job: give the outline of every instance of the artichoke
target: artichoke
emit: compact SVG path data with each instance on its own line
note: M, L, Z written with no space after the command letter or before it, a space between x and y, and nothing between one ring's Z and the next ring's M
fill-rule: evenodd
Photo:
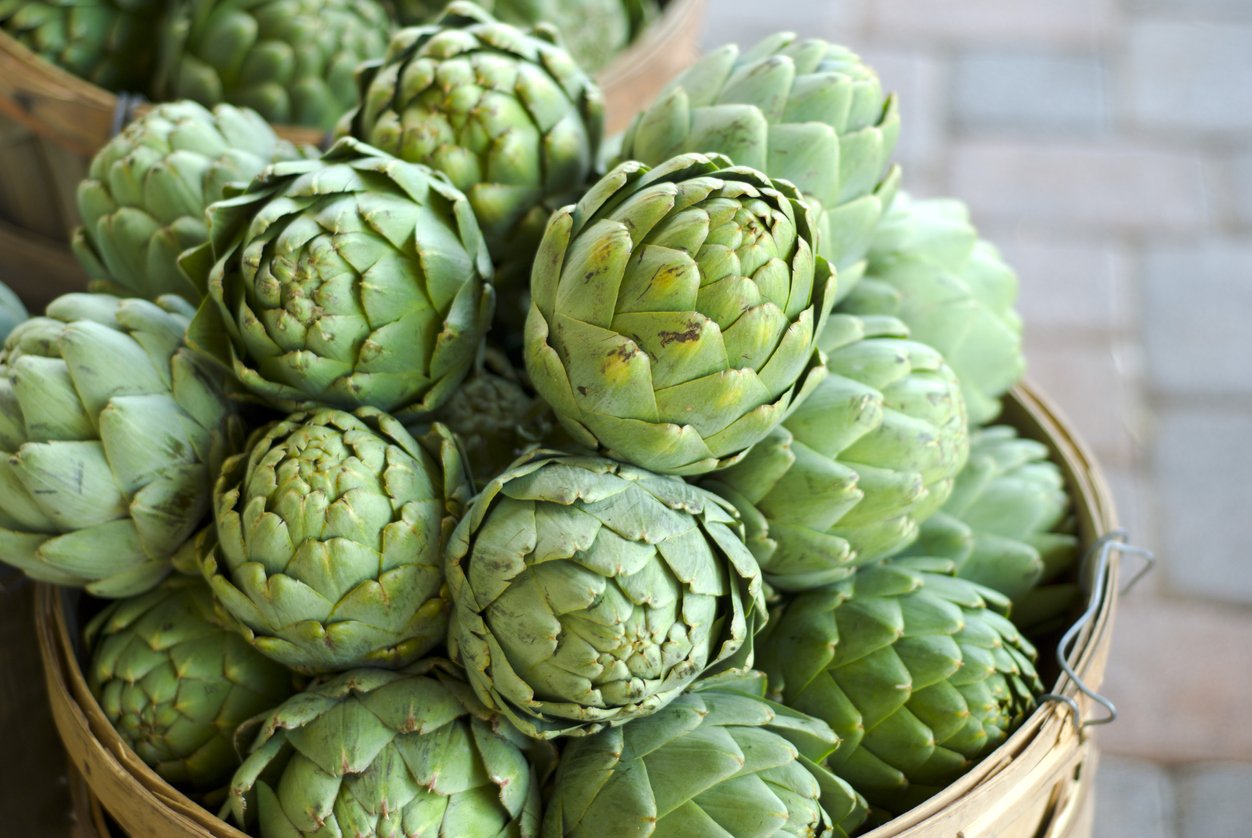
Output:
M155 586L170 568L170 558L201 525L210 508L210 487L221 463L237 446L242 435L240 421L218 372L191 353L182 343L191 307L178 297L162 297L157 301L125 300L105 295L69 294L52 301L44 316L27 320L10 334L0 357L0 557L32 577L57 584L83 586L100 597L134 596Z
M731 158L737 165L752 167L795 184L808 200L817 204L818 252L830 261L839 277L838 298L848 295L863 274L873 232L899 186L898 166L885 173L900 130L896 97L884 96L878 76L848 49L816 39L801 40L791 33L778 33L743 53L733 44L712 52L670 84L654 104L637 116L625 137L620 158L656 165L679 154L715 150Z
M274 708L294 692L291 673L252 649L237 634L216 622L211 591L198 579L175 575L160 587L141 596L116 602L98 615L87 628L87 641L92 649L87 681L111 725L140 758L170 783L193 791L208 792L224 788L241 762L234 748L234 734L239 725L256 715Z
M919 524L939 509L951 493L954 480L968 458L969 440L960 386L954 373L934 349L907 338L907 329L893 318L832 315L820 339L830 374L773 434L752 450L742 462L709 478L706 485L736 505L746 524L749 543L769 583L782 591L803 591L847 578L854 568L892 555L917 538Z
M720 157L695 154L675 158L654 169L628 162L608 173L578 204L553 215L536 261L532 281L533 301L526 328L525 359L530 378L565 428L580 445L602 449L607 455L663 474L694 475L731 465L771 432L824 375L816 342L833 301L834 279L826 262L812 252L812 215L793 187Z
M688 484L605 459L567 456L540 450L522 458L482 491L458 526L446 552L446 570L454 607L448 641L453 658L464 666L479 700L529 735L542 738L589 733L657 712L709 669L751 664L753 633L765 614L759 571L743 543L732 510L714 496Z
M348 410L367 405L405 418L440 408L473 366L490 322L493 303L490 261L468 200L442 176L423 166L407 163L346 138L320 160L279 163L266 170L244 193L210 207L210 242L184 255L182 268L209 293L188 333L192 345L231 368L246 389L281 410L302 410L327 405Z
M360 63L384 55L391 23L385 8L378 0L178 0L174 4L157 91L161 99L191 99L207 106L225 102L253 109L270 122L301 125L328 131L356 102L355 70Z
M17 295L4 283L0 281L0 344L15 327L29 317L27 310Z
M402 673L365 669L342 674L289 700L263 721L250 754L232 781L231 809L242 824L256 812L261 838L304 836L537 836L540 817L540 788L554 760L549 748L525 739L506 722L487 713L450 668L432 658Z
M894 816L914 806L950 784L1008 737L1033 709L1042 688L1033 665L1035 651L1004 615L1009 601L991 590L951 575L952 563L933 559L902 559L861 568L854 576L827 589L799 594L777 613L759 642L759 662L786 705L828 722L842 741L825 764L865 796L870 804Z
M982 429L972 435L969 463L957 477L951 495L940 511L922 525L919 539L906 551L906 555L935 556L953 560L959 576L997 590L1013 601L1013 620L1022 628L1033 628L1062 616L1079 596L1078 585L1056 581L1077 564L1080 550L1070 501L1060 469L1050 459L1046 445L1020 437L1012 427L999 426Z
M445 173L469 197L495 262L527 265L527 270L506 272L507 285L500 288L505 311L517 310L514 298L524 298L526 274L550 211L548 201L583 189L597 159L604 121L601 91L560 46L554 30L544 26L528 32L499 22L470 2L455 2L431 25L400 30L393 39L384 60L362 66L360 108L346 116L339 129L406 160L426 164Z
M570 741L563 751L545 813L543 837L580 836L630 838L649 836L829 836L844 838L865 819L864 801L843 781L819 765L839 741L826 723L765 699L765 680L757 673L733 671L698 682L692 690L653 715L627 725Z
M546 23L553 25L560 31L563 43L580 66L589 72L597 72L630 44L633 39L659 12L658 0L479 0L479 5L504 23L519 27L526 27ZM396 0L401 21L404 25L420 25L434 20L446 5L445 0Z
M888 315L898 317L909 327L912 337L939 350L960 378L971 425L984 425L1000 413L1000 397L1023 377L1022 322L1015 309L1018 284L1016 275L990 243L979 239L966 206L955 200L912 200L902 194L894 203L875 236L869 258L868 275L840 305L840 310L862 315Z
M213 490L218 546L203 558L202 569L216 596L247 639L263 653L300 672L319 673L369 666L400 668L420 658L444 639L450 606L441 563L442 550L473 490L456 445L447 429L437 424L420 445L394 418L368 407L353 414L331 409L291 416L258 431L246 452L227 461Z
M221 104L211 112L191 101L160 104L128 126L93 157L89 176L78 186L78 208L84 224L74 232L74 252L91 277L93 290L151 299L170 292L198 302L199 296L176 264L181 252L209 240L205 212L210 204L225 197L227 184L249 182L273 161L296 159L297 149L277 137L267 123L255 113Z
M0 28L36 54L88 81L113 91L145 91L156 63L159 34L164 14L164 3L159 0L40 0L36 2L0 0Z

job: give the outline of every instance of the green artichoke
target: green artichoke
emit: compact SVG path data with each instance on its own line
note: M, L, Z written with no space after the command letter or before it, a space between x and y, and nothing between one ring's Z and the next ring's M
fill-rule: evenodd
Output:
M319 673L369 666L400 668L420 658L444 639L450 606L441 563L443 548L473 490L456 444L447 429L437 424L420 445L394 418L367 407L353 414L331 409L292 416L258 431L246 452L227 461L213 490L218 545L205 556L201 567L217 598L247 639L263 653L300 672Z
M759 641L759 662L786 705L828 722L842 741L825 764L881 810L896 816L946 787L1007 738L1034 708L1042 688L1033 666L1035 651L1004 615L1009 601L991 590L952 576L952 563L933 559L901 559L860 568L854 576L827 589L800 594L781 609Z
M863 273L873 233L899 185L899 167L886 171L898 137L899 115L895 96L884 96L879 78L860 58L845 48L816 39L801 40L791 33L778 33L743 53L733 44L712 52L674 81L654 104L637 116L625 138L620 158L655 165L682 153L716 150L736 162L792 182L817 208L817 250L837 269L839 300L850 293Z
M237 448L243 431L222 376L184 347L183 339L191 309L181 298L163 297L154 302L72 293L52 301L44 316L27 320L10 334L0 357L0 558L39 580L83 587L101 597L127 597L149 590L169 571L171 555L198 529L210 508L212 480L223 460Z
M832 314L820 339L830 374L773 434L753 449L742 462L709 478L706 485L736 505L747 526L748 541L769 583L782 591L801 591L840 581L857 567L894 554L917 538L919 525L942 506L968 456L969 440L959 381L937 351L908 338L908 330L893 318Z
M524 457L485 488L457 527L446 553L446 570L454 607L448 641L454 659L464 666L478 698L529 735L542 738L590 733L657 712L709 669L751 664L753 635L765 612L759 570L743 543L732 510L714 496L688 484L605 459L568 456L541 450Z
M951 496L940 511L922 525L919 539L905 553L909 555L942 557L954 561L959 576L997 590L1014 602L1012 616L1019 627L1032 628L1062 616L1080 595L1077 584L1057 582L1077 564L1080 550L1071 505L1060 469L1051 461L1045 444L1019 437L1013 427L999 426L982 429L972 435L969 463L957 477Z
M540 789L554 760L550 747L527 740L506 722L486 712L451 668L429 659L402 673L365 669L342 674L289 700L264 720L248 758L236 774L231 789L232 812L242 824L256 813L261 838L308 836L509 836L532 838L539 833Z
M1022 345L1022 324L1015 307L1018 284L1016 275L990 243L979 239L966 206L955 200L912 200L901 194L875 234L866 277L840 305L840 310L862 315L890 315L900 318L909 327L912 337L939 350L961 380L970 424L984 425L1000 413L1000 397L1022 378L1025 366Z
M356 104L355 70L360 63L384 55L391 26L387 11L378 0L175 0L157 90L161 99L190 99L209 106L224 102L254 109L268 121L330 130L341 116Z
M765 699L765 679L756 673L733 671L698 682L692 690L653 715L627 725L570 741L563 751L545 813L543 838L574 836L628 838L706 836L828 836L846 838L866 817L864 801L843 781L819 765L837 746L838 739L825 723Z
M170 292L198 302L199 296L177 265L180 253L209 240L205 211L211 203L223 199L228 183L249 182L273 161L298 158L297 148L279 139L265 121L253 112L221 104L211 112L191 101L161 104L135 121L94 156L88 177L78 186L78 208L84 224L74 232L74 252L91 277L93 290L151 299Z
M518 373L503 359L492 353L492 365L477 371L460 386L449 401L436 415L436 419L444 424L462 441L468 463L478 485L485 485L501 473L526 450L539 444L551 426L550 413L544 403L530 394L520 380Z
M329 404L346 410L369 405L406 419L441 407L472 367L490 323L493 304L490 261L468 200L442 176L423 166L407 163L346 138L320 160L279 163L266 170L244 193L209 208L210 242L184 255L182 268L209 293L188 333L192 345L231 368L246 389L281 410L301 410Z
M535 264L525 346L526 367L536 388L577 443L660 473L692 475L727 467L770 433L825 374L815 342L833 302L834 279L826 262L812 252L811 214L793 187L720 157L695 154L678 157L654 169L628 162L611 171L578 204L553 215Z
M27 310L16 294L4 283L0 281L0 344L17 325L29 317Z
M582 190L596 162L603 131L603 105L599 87L579 68L561 46L554 30L544 26L528 32L499 22L470 2L453 2L439 19L428 26L405 29L395 34L384 60L362 66L360 108L346 116L339 129L408 161L423 163L443 172L469 197L495 262L530 265L550 211L546 202ZM527 270L506 272L512 282L500 290L507 311L518 309L511 301L525 296Z
M156 64L159 35L165 10L161 0L40 0L36 2L0 0L0 28L39 56L90 82L113 91L145 91Z
M291 673L252 649L236 633L216 622L211 591L198 579L175 575L160 587L141 596L115 602L92 621L85 634L92 649L87 681L112 726L141 759L170 783L193 791L208 792L224 788L241 762L234 748L234 734L239 725L256 715L273 709L294 692Z
M592 73L599 71L628 46L634 38L659 12L658 0L479 0L479 5L502 22L519 27L529 27L544 23L551 24L559 30L563 43L580 66ZM400 19L404 25L422 25L436 19L446 4L445 0L396 0Z

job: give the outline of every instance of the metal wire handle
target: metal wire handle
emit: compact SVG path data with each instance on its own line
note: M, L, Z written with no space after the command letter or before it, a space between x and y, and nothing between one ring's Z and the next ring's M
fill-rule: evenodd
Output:
M1083 719L1081 709L1075 697L1053 693L1040 695L1039 703L1054 702L1065 704L1071 711L1071 717L1080 739L1084 738L1086 728L1108 724L1116 720L1119 712L1112 701L1089 687L1078 674L1069 659L1078 635L1097 615L1104 602L1113 553L1136 556L1142 560L1141 566L1122 588L1121 593L1126 594L1155 566L1156 558L1151 551L1127 543L1128 532L1119 529L1102 536L1092 547L1088 557L1095 556L1096 576L1086 610L1065 633L1058 644L1056 653L1059 666L1080 692L1106 710L1103 717Z

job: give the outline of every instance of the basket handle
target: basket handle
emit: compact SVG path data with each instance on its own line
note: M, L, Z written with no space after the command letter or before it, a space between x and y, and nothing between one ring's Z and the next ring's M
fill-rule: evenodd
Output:
M1111 568L1114 554L1135 556L1141 560L1141 565L1119 593L1126 594L1155 566L1156 558L1152 551L1129 544L1127 531L1118 529L1104 535L1093 544L1088 555L1095 560L1095 579L1086 610L1064 634L1057 646L1056 655L1059 666L1079 692L1105 709L1104 716L1084 719L1076 697L1055 693L1042 694L1039 698L1039 703L1052 702L1061 703L1068 707L1080 741L1085 738L1085 728L1109 724L1116 720L1119 711L1111 700L1089 687L1076 671L1077 662L1071 663L1070 657L1079 634L1096 616L1112 594Z

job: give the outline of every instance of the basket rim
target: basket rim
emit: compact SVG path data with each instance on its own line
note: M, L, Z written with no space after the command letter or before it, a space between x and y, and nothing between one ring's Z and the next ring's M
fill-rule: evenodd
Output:
M17 122L41 138L51 141L77 154L90 157L108 142L118 106L119 97L40 56L0 28L0 114ZM694 28L703 12L706 0L669 0L659 17L625 50L596 75L606 92L612 86L628 84L645 75L657 58L671 49L675 39ZM276 132L284 138L297 144L317 146L326 136L318 129L289 125L274 125ZM137 115L151 109L152 104L144 104L134 108Z
M97 788L96 772L83 768L81 761L89 756L125 776L146 804L163 807L170 823L192 829L182 834L226 838L247 838L242 832L220 819L165 782L127 747L108 722L86 683L68 625L65 604L70 591L40 583L37 590L36 614L37 632L58 731L92 791L115 817L125 818ZM1007 397L1004 424L1014 425L1023 435L1045 443L1065 475L1080 525L1081 540L1085 549L1106 532L1116 529L1116 515L1112 497L1097 461L1053 403L1029 382L1023 382ZM1006 769L1030 753L1041 761L1056 748L1073 744L1073 755L1080 754L1084 746L1066 706L1052 703L1040 705L1008 739L959 780L928 801L867 834L864 838L887 838L926 826L950 813L951 804L977 790L993 789L1004 782ZM1078 639L1075 671L1098 687L1099 672L1092 672L1102 648L1107 651L1117 599L1117 562L1114 554L1097 617ZM1063 673L1052 691L1074 698L1086 712L1090 702ZM70 741L83 742L85 736L94 742L88 755L76 752ZM1054 774L1070 770L1073 759L1053 765ZM1055 819L1068 817L1068 810L1053 812Z

